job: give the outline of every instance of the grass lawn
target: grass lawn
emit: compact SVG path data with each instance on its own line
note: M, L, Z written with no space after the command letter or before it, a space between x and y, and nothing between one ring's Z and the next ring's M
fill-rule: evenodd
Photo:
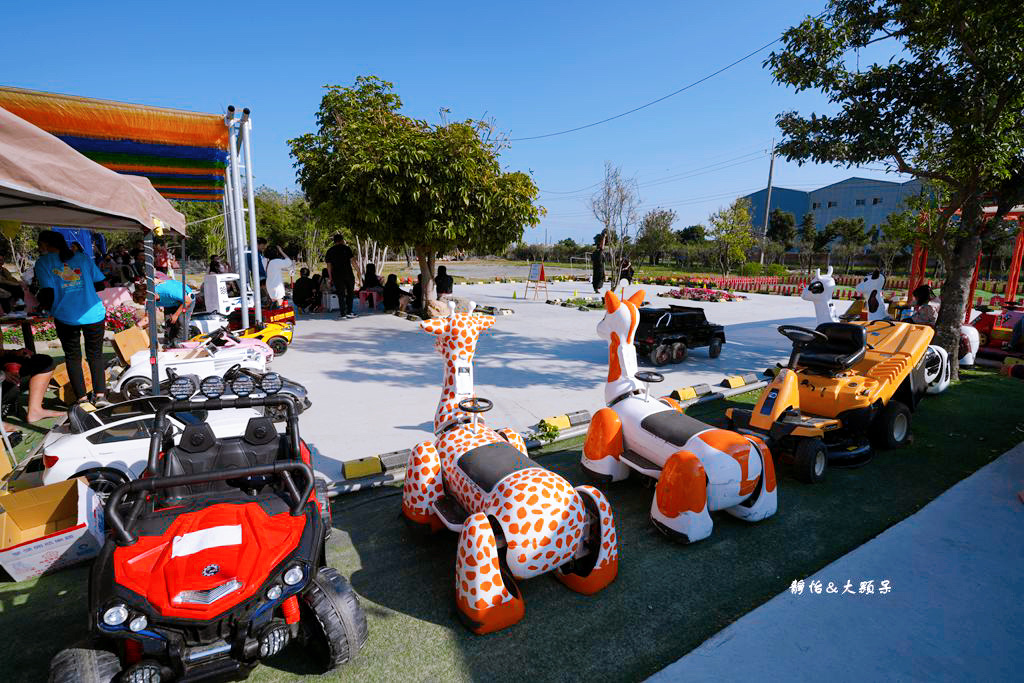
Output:
M647 520L653 490L631 480L603 487L615 511L621 554L619 578L603 592L591 597L574 594L547 575L520 584L526 603L526 616L518 626L484 637L473 636L455 619L452 585L456 536L442 533L427 542L408 532L399 518L400 489L378 489L337 499L334 504L335 533L329 548L329 562L351 578L369 618L370 640L358 659L328 680L374 681L463 679L513 681L568 680L636 680L664 667L746 612L923 507L943 491L1024 439L1024 383L988 372L967 371L960 383L941 396L927 398L914 418L914 443L901 450L882 453L866 466L855 470L830 470L824 484L806 485L796 482L780 464L779 512L772 519L750 525L718 512L712 537L692 546L681 546L662 537ZM52 654L85 635L87 568L81 567L20 584L0 584L0 630L6 637L4 680L43 681ZM310 672L301 651L288 651L250 676L254 681L285 681ZM579 440L554 446L539 460L577 484L581 482ZM721 403L694 414L710 420L721 419Z

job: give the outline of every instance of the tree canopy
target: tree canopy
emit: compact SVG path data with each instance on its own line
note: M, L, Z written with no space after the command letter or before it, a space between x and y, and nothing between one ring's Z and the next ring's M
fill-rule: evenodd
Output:
M672 226L676 219L676 212L670 209L654 209L647 212L642 219L636 242L637 248L651 259L651 264L657 264L662 254L670 250L674 245L676 241Z
M333 226L348 228L355 235L365 237L394 248L412 244L419 260L425 298L431 297L435 255L455 248L495 254L521 238L525 227L538 224L544 209L534 203L539 191L528 173L502 171L498 158L503 142L489 122L470 120L432 124L401 114L402 102L390 83L373 76L359 76L351 87L328 85L316 115L317 131L289 140L299 183L318 218Z
M769 222L766 237L771 241L783 245L785 249L789 249L792 245L796 237L795 217L793 213L776 208L769 215Z
M731 269L745 261L747 251L756 243L751 226L751 204L747 198L739 198L731 205L712 214L709 219L708 238L713 242L716 258L724 275L728 275Z

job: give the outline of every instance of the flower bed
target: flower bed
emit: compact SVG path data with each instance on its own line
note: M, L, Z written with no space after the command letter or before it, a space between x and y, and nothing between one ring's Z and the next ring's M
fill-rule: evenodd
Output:
M105 325L105 329L115 332L121 332L136 325L139 321L136 311L137 310L127 304L123 304L108 310Z
M682 288L670 290L661 294L660 296L671 298L705 302L725 302L745 300L747 297L736 293L724 290L701 288L703 287L684 287Z
M33 336L36 341L51 341L57 339L57 335L53 321L45 321L40 323L32 325ZM16 345L24 346L24 342L21 327L19 326L4 328L2 334L3 341L5 345Z

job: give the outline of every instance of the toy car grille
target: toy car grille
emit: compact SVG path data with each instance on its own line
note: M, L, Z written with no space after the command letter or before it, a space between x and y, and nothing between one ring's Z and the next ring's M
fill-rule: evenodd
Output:
M209 605L218 600L240 589L243 584L235 578L231 580L208 590L190 590L182 591L174 597L173 602L177 604L187 603L194 604Z

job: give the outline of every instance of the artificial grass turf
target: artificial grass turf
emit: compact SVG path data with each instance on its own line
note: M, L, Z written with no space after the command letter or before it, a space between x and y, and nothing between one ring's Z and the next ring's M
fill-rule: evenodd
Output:
M634 480L602 487L614 508L620 544L619 578L601 593L589 597L575 594L545 575L519 584L527 606L524 620L508 630L480 638L463 629L454 612L452 581L456 535L442 533L424 540L400 522L398 489L377 489L334 500L334 530L327 561L350 577L369 619L370 639L357 659L325 680L637 680L664 667L746 612L918 510L948 488L1024 439L1024 383L988 372L968 370L960 383L941 396L928 397L913 418L914 444L903 449L879 454L870 464L855 470L830 470L824 483L806 486L792 479L785 465L779 465L779 511L773 518L751 525L717 512L712 537L691 546L681 546L661 536L647 520L653 490ZM24 583L0 585L0 631L5 634L4 680L42 680L52 654L85 635L87 569L78 568ZM252 672L253 681L284 681L312 671L301 650L292 649ZM577 483L581 483L578 442L552 446L538 461ZM720 417L723 404L695 408L694 414L709 419Z

